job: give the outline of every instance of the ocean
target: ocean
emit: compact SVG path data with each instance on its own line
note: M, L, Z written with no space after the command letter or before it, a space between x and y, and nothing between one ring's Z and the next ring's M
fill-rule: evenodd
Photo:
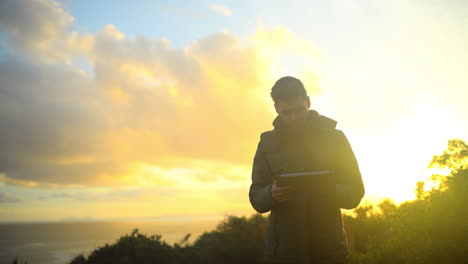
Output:
M0 224L0 263L10 263L16 255L20 264L24 264L25 260L29 264L66 264L76 256L82 253L86 256L93 250L108 243L112 244L116 242L118 238L126 234L130 234L134 228L138 228L139 233L149 236L157 234L162 235L161 240L166 241L170 245L181 240L187 233L191 233L190 242L192 242L204 232L213 230L221 220L158 220L154 221L146 221L70 222L28 223L16 223Z

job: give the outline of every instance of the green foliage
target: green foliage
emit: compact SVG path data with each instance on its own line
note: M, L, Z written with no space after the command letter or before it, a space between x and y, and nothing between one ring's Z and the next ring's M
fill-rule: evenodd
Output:
M468 263L468 257L468 220L467 200L468 186L468 171L466 167L468 155L468 146L462 140L449 140L448 148L443 154L434 156L428 167L448 168L451 172L450 176L434 175L425 182L417 182L416 187L417 200L404 202L398 207L389 201L385 201L376 207L383 213L377 214L372 206L357 208L357 218L345 217L346 226L352 242L352 256L351 263ZM425 183L437 183L437 187L424 192Z
M11 263L12 264L18 264L19 263L17 257L13 258L13 259ZM27 264L28 263L26 260L24 264Z
M176 243L172 246L161 240L161 235L154 235L150 237L139 233L137 228L130 235L126 235L117 240L115 244L110 245L106 244L91 252L87 259L82 255L77 256L68 264L83 264L112 263L119 264L142 263L170 263L186 264L209 263L263 263L263 243L268 219L257 213L248 218L229 215L212 231L203 233L193 244L188 243L190 234L185 235L180 242Z
M409 263L413 264L426 263L468 263L468 195L468 144L458 139L449 141L448 148L440 155L434 156L428 167L449 168L450 176L434 175L426 181L417 182L415 190L418 199L397 206L390 200L384 200L376 205L364 204L354 210L356 217L344 216L344 221L350 247L351 264L380 264ZM87 258L80 254L69 264L86 264L109 263L123 264L136 263L181 263L185 264L224 263L263 263L263 246L268 219L257 213L248 218L229 215L211 231L203 233L192 245L188 242L191 234L187 234L177 243L172 246L161 240L161 235L145 236L134 229L130 235L123 236L114 244L101 247L93 251ZM431 182L434 187L425 192L425 186Z
M94 264L103 263L126 264L137 263L148 264L157 262L160 263L177 263L177 251L165 242L161 240L161 235L154 235L150 237L139 233L136 227L131 234L120 237L116 243L111 245L105 244L104 246L92 251L87 260L83 263L83 257L79 256L70 263L81 263Z
M463 141L459 139L448 140L448 148L440 155L435 155L428 167L437 167L448 168L453 172L451 173L466 169L468 157L468 145Z
M199 253L200 259L200 263L262 263L263 259L263 251L264 239L266 228L267 219L260 214L255 214L248 219L245 217L228 216L226 220L219 224L214 231L203 233L194 244L195 250Z

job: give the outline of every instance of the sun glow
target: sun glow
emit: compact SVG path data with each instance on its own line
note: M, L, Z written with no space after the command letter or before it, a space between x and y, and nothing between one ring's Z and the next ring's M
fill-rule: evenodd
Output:
M447 141L442 139L452 138L451 132L454 128L451 118L457 118L447 108L429 101L423 101L415 104L413 111L405 117L392 124L386 131L379 135L352 138L351 142L358 156L358 160L361 168L368 195L378 198L389 197L398 202L415 199L416 182L420 180L427 180L433 174L447 175L447 171L443 170L427 169L433 155L440 153L446 148Z

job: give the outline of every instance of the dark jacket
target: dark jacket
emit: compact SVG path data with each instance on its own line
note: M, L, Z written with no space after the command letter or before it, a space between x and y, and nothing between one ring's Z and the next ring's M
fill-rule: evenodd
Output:
M305 128L302 133L291 134L284 126L281 119L278 115L273 122L274 129L261 134L253 162L252 181L249 191L249 198L252 206L257 212L262 213L270 212L265 242L264 255L264 260L269 262L290 263L336 263L345 262L348 257L348 248L346 236L343 228L340 208L349 209L357 207L364 195L364 188L358 164L349 142L343 132L335 128L337 122L327 117L319 115L315 110L308 110L308 116ZM274 177L280 173L287 173L330 170L335 171L333 175L315 177L308 181L292 199L284 202L277 202L272 196L271 189Z

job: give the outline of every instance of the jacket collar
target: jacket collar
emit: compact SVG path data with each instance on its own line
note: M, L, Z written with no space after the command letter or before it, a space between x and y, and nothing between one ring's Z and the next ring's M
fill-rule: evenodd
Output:
M324 131L329 130L334 130L336 126L337 122L337 121L334 120L325 116L321 115L315 110L309 109L308 111L306 123L306 129L304 130L320 130ZM279 115L273 120L272 125L273 125L275 130L280 131L284 131L284 123L281 117Z

